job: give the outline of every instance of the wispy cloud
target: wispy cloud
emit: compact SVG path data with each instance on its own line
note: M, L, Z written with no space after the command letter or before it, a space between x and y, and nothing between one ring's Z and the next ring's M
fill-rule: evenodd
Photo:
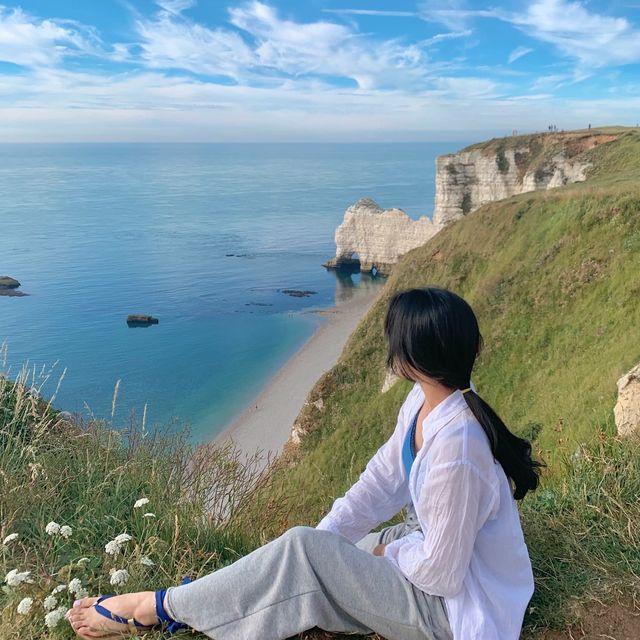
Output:
M261 2L253 1L229 10L231 23L251 37L255 44L254 52L259 66L292 76L314 74L320 76L332 76L352 79L362 90L377 87L398 87L419 81L425 74L427 60L421 48L412 44L405 45L396 40L374 40L364 37L352 28L345 25L324 21L302 23L281 18L274 8Z
M21 66L50 66L58 64L66 57L82 55L95 55L99 53L99 40L94 29L72 21L35 18L19 8L11 9L0 5L0 60Z
M582 2L563 0L538 0L530 5L526 12L502 18L517 26L536 39L552 44L564 53L576 59L582 64L599 67L617 64L626 64L640 61L640 31L625 18L608 16L589 11Z
M584 3L577 0L533 0L524 11L514 12L499 8L479 10L469 8L463 0L454 0L442 3L438 0L421 5L420 14L424 19L443 24L451 28L462 29L478 18L495 19L512 24L528 36L556 47L560 52L586 66L600 67L640 62L640 30L626 18L600 14L589 10Z
M238 33L218 27L213 29L192 21L182 16L180 12L192 4L185 1L175 0L171 2L163 0L162 9L149 19L140 17L134 22L139 40L136 44L140 49L140 54L132 54L130 48L126 48L127 55L134 60L138 58L143 65L155 69L180 69L194 73L226 77L237 81L246 69L250 69L257 62L254 53Z
M322 11L326 13L349 15L375 16L388 17L414 17L418 16L418 13L414 11L379 10L367 9L323 9Z
M421 41L420 44L424 46L428 46L444 41L452 39L456 39L468 37L473 33L471 29L469 29L462 31L450 32L437 34L427 39Z
M512 51L509 55L508 60L509 64L510 64L532 52L533 49L521 46L519 46Z

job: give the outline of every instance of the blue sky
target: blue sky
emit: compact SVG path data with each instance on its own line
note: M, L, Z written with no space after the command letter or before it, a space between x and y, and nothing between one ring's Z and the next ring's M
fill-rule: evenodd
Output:
M409 141L468 140L519 131L545 130L551 122L562 128L618 124L634 125L640 121L640 0L524 0L491 4L462 0L310 0L306 1L206 0L25 0L19 4L0 5L0 141Z

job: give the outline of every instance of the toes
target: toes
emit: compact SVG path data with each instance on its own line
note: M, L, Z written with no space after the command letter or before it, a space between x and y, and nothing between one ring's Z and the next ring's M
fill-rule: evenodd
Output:
M76 608L86 608L90 607L97 602L98 598L96 597L89 598L85 598L75 601L73 607Z
M85 623L81 623L81 624L73 626L74 631L79 637L87 640L91 640L100 639L105 640L109 638L121 637L123 636L117 636L112 633L107 634L103 632L100 632L92 628Z

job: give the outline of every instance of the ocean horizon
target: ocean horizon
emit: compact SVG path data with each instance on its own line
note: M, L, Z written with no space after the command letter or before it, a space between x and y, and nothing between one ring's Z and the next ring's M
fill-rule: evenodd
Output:
M42 392L49 397L65 373L54 403L61 409L126 425L132 418L140 421L146 405L147 429L189 427L194 441L211 440L240 412L325 319L314 313L383 283L383 279L363 275L341 276L320 266L335 254L334 233L347 207L361 197L370 196L383 208L399 207L414 219L433 212L436 157L465 145L454 143L192 143L0 144L0 273L20 280L25 297L0 297L0 341L7 351L0 368L13 378L24 365L35 374L50 372ZM128 328L125 317L136 312L157 317L160 324L145 328ZM285 294L285 289L314 291L304 298ZM116 410L112 418L112 397L118 383Z

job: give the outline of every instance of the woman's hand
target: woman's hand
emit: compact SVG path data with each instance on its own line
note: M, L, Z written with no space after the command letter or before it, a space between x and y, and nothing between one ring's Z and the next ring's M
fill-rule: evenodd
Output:
M383 556L384 554L384 550L386 546L385 544L379 544L374 548L373 553L373 555L379 556Z

